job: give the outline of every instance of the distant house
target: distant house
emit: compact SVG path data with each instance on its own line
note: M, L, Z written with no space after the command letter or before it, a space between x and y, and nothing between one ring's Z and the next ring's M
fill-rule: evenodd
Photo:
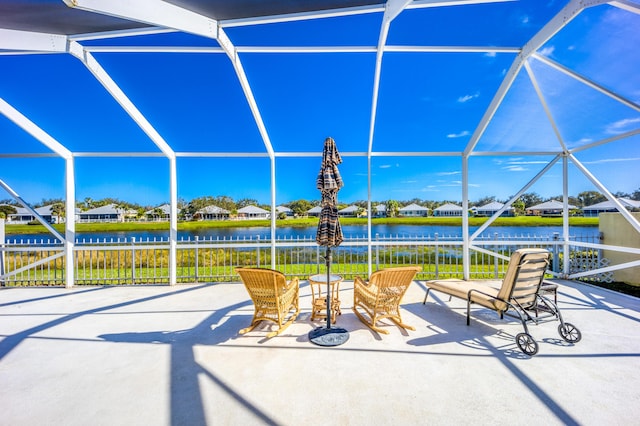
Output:
M16 224L25 224L36 220L36 216L31 213L27 208L14 206L17 212L13 214L9 214L7 218L8 222ZM34 209L41 217L49 223L53 223L53 216L51 210L52 205L47 205L49 206L44 206Z
M171 209L169 204L164 204L159 206L145 212L145 215L149 221L166 221L170 220L170 211ZM178 208L177 212L180 213L180 209Z
M128 210L117 207L114 203L81 212L78 215L79 222L124 222L126 218L135 217L137 211L133 210Z
M355 205L351 205L347 207L338 211L339 216L346 217L355 217L359 216L357 214L360 207L359 207ZM366 211L364 214L366 215Z
M474 213L478 216L488 216L486 217L492 216L504 206L504 204L499 202L492 202L476 208ZM503 211L501 215L503 217L507 217L514 216L514 209L511 207L509 207Z
M563 211L563 203L559 201L555 200L551 200L546 202L529 207L526 208L527 215L546 216L557 216L562 215ZM568 205L568 209L574 209L577 207L572 205Z
M433 215L442 217L445 216L450 217L455 216L462 217L463 210L461 206L449 203L447 203L440 206L433 211Z
M269 211L263 209L257 206L249 205L238 210L238 219L267 219L271 217Z
M23 207L13 206L16 210L16 213L8 215L7 220L8 222L16 224L25 224L37 220L35 215L33 215L30 211ZM62 223L65 219L61 215L59 218L53 213L52 209L54 204L44 206L40 207L34 209L43 219L49 223L57 223L58 219Z
M308 216L319 216L321 212L321 206L316 206L310 209L306 212Z
M589 206L583 207L583 212L584 216L589 217L597 217L600 213L611 212L618 212L617 208L612 201L606 201ZM626 198L619 198L617 199L627 210L632 211L640 209L640 201L631 200Z
M423 217L428 215L430 209L426 207L421 206L413 203L399 209L399 215L407 217Z
M283 213L288 217L293 217L294 215L293 211L289 207L283 206L277 206L276 209L276 211L278 214Z
M214 205L210 205L198 210L193 216L198 220L222 220L229 219L231 213L227 210Z
M372 210L372 217L386 217L387 215L387 209L385 204L377 204Z

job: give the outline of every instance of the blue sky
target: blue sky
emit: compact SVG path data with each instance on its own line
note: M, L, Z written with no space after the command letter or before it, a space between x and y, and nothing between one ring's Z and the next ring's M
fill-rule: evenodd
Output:
M68 55L0 55L0 96L73 152L86 153L76 159L76 199L113 197L145 205L157 205L169 200L168 161L161 157L122 157L121 153L160 152L78 60ZM367 159L358 155L367 151L376 53L239 53L275 152L320 154L324 137L333 136L345 162L340 167L345 184L338 197L343 203L367 199ZM225 54L165 53L94 53L100 63L175 151L183 153L265 153L263 142L230 62ZM412 53L386 52L383 59L373 145L374 152L458 152L464 150L513 61L514 53ZM514 154L471 156L469 198L473 201L489 195L505 200L532 179L553 158L549 155L519 155L523 151L558 151L559 141L524 67L475 148L481 152L499 151ZM605 4L583 12L539 50L539 54L569 68L636 104L640 104L640 16ZM566 2L528 0L519 2L403 11L391 25L387 45L472 46L522 47ZM572 149L640 128L640 113L569 77L534 57L528 62L564 142ZM372 200L381 201L390 199L461 200L461 159L457 156L412 156L406 155L372 158ZM240 158L178 157L178 197L187 200L206 195L256 199L261 203L270 203L270 163L267 157ZM226 29L235 46L376 46L382 14L374 14ZM46 148L4 117L0 116L0 178L31 203L64 196L64 163L58 158L14 158L12 154L47 153ZM640 188L640 135L577 152L576 156L610 191L632 192ZM277 204L303 199L316 200L315 178L320 164L320 157L276 158ZM88 46L217 46L217 42L186 34L175 33L82 42ZM560 162L529 190L546 197L562 194L562 168ZM569 194L598 189L577 169L569 166ZM119 153L104 159L85 155L97 152Z

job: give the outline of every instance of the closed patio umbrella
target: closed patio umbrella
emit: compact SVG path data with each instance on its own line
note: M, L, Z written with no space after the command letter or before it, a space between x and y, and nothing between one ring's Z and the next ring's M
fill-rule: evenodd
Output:
M316 186L321 192L321 210L316 238L316 242L321 246L326 247L325 261L327 269L327 327L319 327L309 332L309 338L313 343L323 346L336 346L346 342L349 336L346 329L331 327L331 301L330 272L332 257L330 248L338 246L343 242L343 235L338 216L337 201L337 192L344 184L337 167L342 161L333 138L329 137L325 139L321 167L316 182Z

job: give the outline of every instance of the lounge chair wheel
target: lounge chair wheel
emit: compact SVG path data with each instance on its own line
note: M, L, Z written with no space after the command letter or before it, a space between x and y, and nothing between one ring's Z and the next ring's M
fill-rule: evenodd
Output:
M561 337L566 341L570 343L578 343L581 339L581 332L571 323L566 322L558 326L558 331Z
M525 333L519 333L516 337L516 342L521 351L527 355L532 356L537 353L539 348L537 343L529 334Z

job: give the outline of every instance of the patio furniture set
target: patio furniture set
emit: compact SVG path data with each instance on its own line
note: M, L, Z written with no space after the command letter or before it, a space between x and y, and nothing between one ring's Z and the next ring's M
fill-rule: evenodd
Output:
M515 251L512 255L503 280L461 280L457 279L431 280L423 282L427 288L423 304L425 304L431 289L467 301L467 325L470 325L471 304L476 304L494 311L503 319L505 315L520 320L524 331L515 336L516 345L526 354L532 356L538 352L538 345L529 332L527 324L550 320L559 320L558 333L567 343L578 343L582 334L573 324L564 321L557 304L556 285L543 280L550 261L550 254L546 249L526 248ZM376 325L381 320L388 319L404 329L415 330L415 328L403 322L400 313L400 304L405 293L421 267L411 266L382 269L371 274L368 281L356 276L354 281L353 294L353 310L358 319L374 331L387 335L389 331ZM288 281L283 273L268 268L236 268L253 302L255 310L250 326L239 331L242 335L252 330L263 321L271 321L278 325L277 329L267 334L268 338L280 335L299 315L299 278L294 278ZM329 312L333 323L341 315L339 289L342 278L338 275L314 275L309 278L312 300L311 320L326 320ZM327 311L327 295L322 296L322 287L327 285L327 279L330 280L331 297L329 302L331 312Z

